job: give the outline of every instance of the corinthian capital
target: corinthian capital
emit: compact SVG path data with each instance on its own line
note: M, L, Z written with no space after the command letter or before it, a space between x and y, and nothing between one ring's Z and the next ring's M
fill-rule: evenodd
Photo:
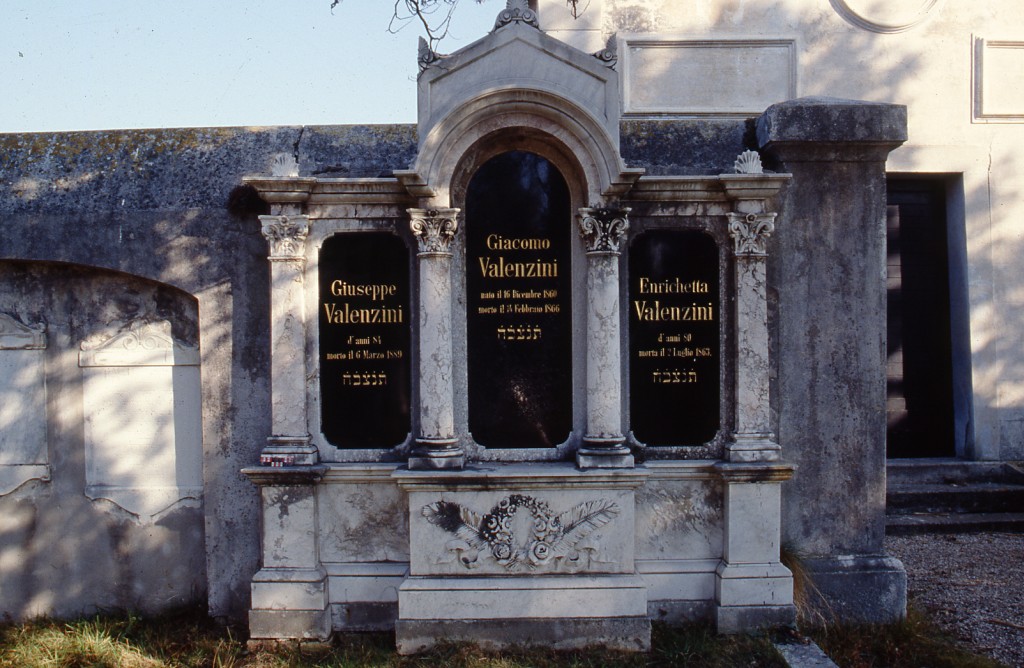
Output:
M621 245L629 229L628 216L631 208L580 208L578 221L581 236L585 244L587 253L597 252L602 253L618 253Z
M410 216L410 228L418 242L420 254L445 254L450 253L450 245L458 229L457 217L460 209L454 208L442 209L407 209Z
M767 256L767 240L774 230L775 213L750 214L728 213L729 221L728 230L734 241L734 251L736 256Z
M303 245L309 231L308 216L303 215L295 216L280 216L264 215L259 217L262 224L262 233L270 244L270 259L299 259L304 258Z

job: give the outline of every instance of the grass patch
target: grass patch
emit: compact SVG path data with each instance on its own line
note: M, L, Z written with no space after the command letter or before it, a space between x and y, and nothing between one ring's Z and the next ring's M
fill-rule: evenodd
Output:
M0 668L417 668L444 666L454 668L643 668L666 666L699 666L703 668L730 668L734 666L785 667L768 637L718 636L710 626L696 625L678 629L655 624L652 650L648 655L600 650L561 652L540 649L488 652L467 644L446 644L419 656L403 657L396 655L392 633L341 635L332 645L284 644L249 652L245 638L212 622L198 610L186 610L148 620L134 615L102 615L70 622L41 619L27 623L0 625Z
M825 627L808 633L840 668L918 668L925 665L931 668L1002 668L1003 664L986 657L973 654L959 646L954 639L944 632L922 612L910 606L906 620L896 624L835 627Z
M0 625L0 668L428 668L644 668L677 667L726 668L741 667L780 668L786 666L767 636L720 636L708 625L693 625L678 629L655 623L650 654L638 654L597 650L562 652L532 649L489 653L467 644L445 644L426 654L402 658L395 653L392 633L342 635L331 645L282 645L249 651L244 636L211 622L200 610L191 609L147 620L135 615L102 615L71 622L47 620ZM845 627L829 626L810 634L842 668L881 667L992 668L1000 664L962 651L921 613L912 612L905 623L888 626Z

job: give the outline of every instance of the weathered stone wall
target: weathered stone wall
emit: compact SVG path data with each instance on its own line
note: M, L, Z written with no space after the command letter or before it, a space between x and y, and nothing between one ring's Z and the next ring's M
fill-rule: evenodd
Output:
M150 527L135 526L127 512L103 510L81 497L83 420L78 371L74 361L48 366L49 416L49 453L53 482L32 481L0 502L12 506L3 525L4 545L13 547L0 564L2 614L73 614L93 606L158 608L201 597L208 585L210 611L217 616L241 617L249 606L249 580L258 567L258 507L256 490L238 471L255 463L269 433L267 248L255 217L264 204L238 188L244 175L265 174L296 162L303 172L348 176L376 176L408 165L416 145L414 127L362 127L245 129L236 128L0 135L0 209L4 221L0 244L0 310L27 324L45 326L57 344L48 355L73 355L82 338L97 330L137 317L163 317L163 310L183 301L199 312L197 333L194 319L174 317L175 335L198 344L201 351L206 579L200 565L204 535L194 520L199 508L177 509ZM51 263L73 263L75 279L66 284ZM65 579L41 578L47 567L67 564ZM146 559L154 550L171 552L154 561ZM178 558L189 573L168 568ZM158 593L172 582L163 599Z

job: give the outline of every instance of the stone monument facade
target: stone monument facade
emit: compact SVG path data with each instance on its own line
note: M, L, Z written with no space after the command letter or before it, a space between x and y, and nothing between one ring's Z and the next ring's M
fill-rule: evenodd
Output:
M500 645L649 647L651 622L711 621L726 634L794 622L793 575L781 561L784 541L803 553L816 588L842 619L897 620L905 611L905 575L882 550L885 480L885 174L887 158L907 137L904 106L797 95L797 41L783 36L698 40L645 31L655 26L621 2L595 1L572 30L527 2L509 2L488 36L450 56L422 52L417 126L132 131L0 137L0 205L5 215L0 258L0 530L14 548L0 567L0 612L16 617L91 613L98 608L146 608L204 599L215 618L247 618L253 639L326 639L332 632L395 628L399 651L414 653L445 638ZM723 53L767 70L755 91L702 66ZM75 556L97 554L91 574ZM622 39L604 39L613 22Z

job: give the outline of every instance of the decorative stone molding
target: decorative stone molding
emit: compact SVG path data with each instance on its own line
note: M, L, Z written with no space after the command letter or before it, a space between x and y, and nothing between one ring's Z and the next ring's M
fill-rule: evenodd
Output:
M608 47L591 54L596 58L610 68L614 68L618 61L618 55L617 50L613 47Z
M454 502L443 500L424 506L421 512L428 522L443 529L457 538L446 545L447 549L456 553L459 562L468 569L475 568L481 553L492 558L509 572L540 569L548 572L562 570L563 562L576 572L590 561L581 555L583 539L610 522L620 514L620 507L613 501L600 499L578 504L569 510L556 515L545 501L521 494L512 494L504 498L482 517L472 510ZM514 523L519 508L525 508L530 514L530 521ZM522 537L523 530L529 533Z
M9 494L31 479L49 481L51 477L48 461L46 412L42 409L46 404L46 393L44 353L46 338L44 331L26 326L7 313L0 313L0 423L3 427L0 431L0 497Z
M169 321L156 321L138 320L131 322L127 329L109 338L91 338L82 342L79 363L81 367L104 366L160 366L179 365L196 366L200 364L199 350L192 346L187 346L173 339Z
M869 0L829 0L832 7L843 19L860 28L873 32L885 34L899 33L912 29L924 21L942 4L943 0L892 0L882 3L873 2Z
M44 349L46 345L46 337L43 331L27 327L6 313L0 313L0 350L15 350Z
M187 500L197 503L202 497L202 444L199 390L199 349L173 339L170 322L135 320L115 336L91 338L82 342L78 361L83 370L83 407L85 415L86 496L93 500L108 500L146 522Z
M302 260L305 256L303 248L305 240L309 232L309 223L307 215L289 216L285 215L275 216L264 215L259 217L262 224L262 233L270 245L270 260Z
M458 229L457 217L460 209L454 208L444 209L407 209L410 216L410 228L418 243L420 255L429 254L440 254L451 255L450 246Z
M729 213L728 231L735 244L734 251L737 256L767 256L767 241L774 230L775 213L747 214Z
M580 208L578 221L581 236L586 246L587 253L610 253L617 254L629 228L628 215L631 209L627 208Z
M539 29L540 26L537 14L529 8L528 0L508 0L506 8L500 12L496 20L493 31L513 23L521 23Z
M741 174L763 174L763 168L759 153L750 149L740 154L735 161L734 166L735 172Z

